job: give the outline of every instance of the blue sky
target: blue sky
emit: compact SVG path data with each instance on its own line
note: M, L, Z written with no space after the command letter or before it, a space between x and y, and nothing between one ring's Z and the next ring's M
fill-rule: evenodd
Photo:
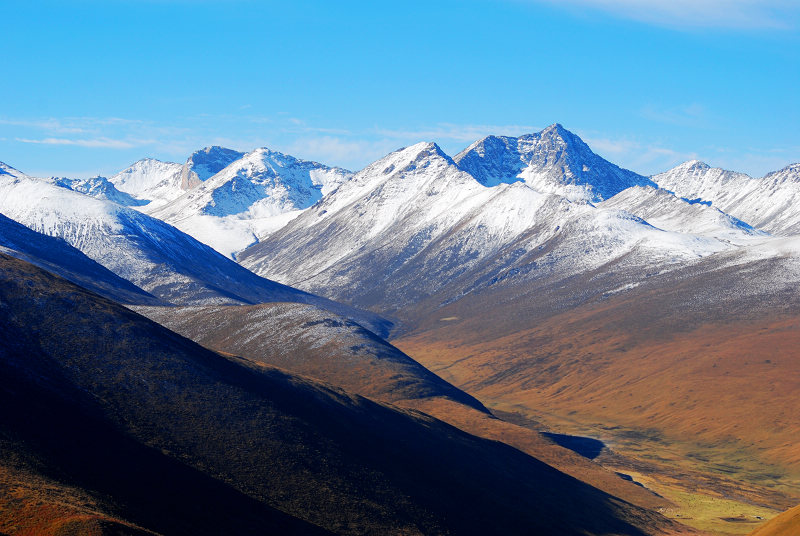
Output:
M465 0L387 2L143 0L65 1L7 0L0 4L0 160L32 175L110 175L144 156L181 162L194 150L214 143L246 151L261 146L355 170L397 148L421 141L436 141L451 155L486 134L520 135L558 122L583 137L600 156L643 174L656 173L691 158L758 176L800 160L800 5L794 0Z

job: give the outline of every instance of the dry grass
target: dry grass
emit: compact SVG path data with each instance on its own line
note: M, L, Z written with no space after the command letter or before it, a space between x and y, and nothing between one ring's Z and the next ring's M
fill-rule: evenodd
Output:
M55 481L33 471L11 466L6 459L5 464L0 466L0 488L3 492L0 496L0 533L16 536L92 536L123 535L142 536L154 533L128 523L109 513L100 505L98 501L84 490Z
M489 318L462 314L461 322L432 323L392 343L447 380L475 395L491 409L519 414L555 431L600 438L642 473L671 487L661 494L674 502L684 497L725 497L749 512L755 506L782 510L800 500L800 445L796 440L800 422L795 403L800 397L800 377L796 373L800 358L800 320L792 314L759 315L743 321L718 315L700 321L693 315L658 313L644 300L609 299L526 323L518 318L514 329L504 324L515 312L498 307ZM726 517L721 501L707 502L707 518ZM740 524L714 524L712 529L742 531ZM487 336L497 324L500 337ZM719 516L712 510L720 505Z
M754 531L751 536L797 536L800 532L800 506L796 506L777 516L766 523Z

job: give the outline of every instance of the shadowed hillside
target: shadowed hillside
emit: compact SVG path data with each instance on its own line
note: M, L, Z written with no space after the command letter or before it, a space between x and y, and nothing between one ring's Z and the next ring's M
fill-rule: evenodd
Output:
M315 525L336 533L477 534L653 534L677 529L663 518L628 505L569 477L506 445L477 438L422 414L400 411L248 360L215 354L128 310L21 261L0 254L0 407L15 409L0 413L3 466L16 475L32 474L52 482L64 492L74 488L90 498L107 519L163 534L203 534L264 532L309 533ZM6 505L1 517L17 527L24 521L29 502Z
M25 260L61 276L96 293L124 304L157 305L164 304L160 300L112 272L63 240L34 231L0 214L0 251Z
M351 320L310 305L291 303L272 303L253 306L215 306L168 308L164 307L139 307L137 311L168 328L210 349L240 356L334 384L349 391L378 400L395 403L429 398L445 397L485 413L489 413L476 399L449 384L379 337Z
M445 382L393 346L349 320L308 305L286 303L251 306L216 306L169 308L159 307L141 307L136 310L167 327L213 350L234 354L318 379L370 398L420 410L475 435L505 442L581 480L634 504L653 509L672 506L670 502L602 468L570 450L559 447L533 429L518 426L494 417L473 397Z

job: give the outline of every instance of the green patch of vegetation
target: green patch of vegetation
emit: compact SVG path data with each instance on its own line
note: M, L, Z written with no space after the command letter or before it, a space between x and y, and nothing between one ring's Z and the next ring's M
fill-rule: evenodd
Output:
M720 535L733 534L731 535L748 534L767 520L778 514L779 510L756 506L742 502L714 496L705 493L685 491L677 487L660 485L657 481L650 481L644 476L637 476L646 481L646 485L660 494L675 504L675 508L663 509L662 514L694 528Z

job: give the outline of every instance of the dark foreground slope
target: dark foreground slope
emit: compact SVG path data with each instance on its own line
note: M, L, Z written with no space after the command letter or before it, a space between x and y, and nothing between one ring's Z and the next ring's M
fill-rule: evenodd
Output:
M142 314L212 350L233 354L333 384L350 392L426 413L474 435L502 441L580 480L633 504L651 509L668 508L675 505L643 487L625 479L568 449L558 446L534 429L518 426L495 417L475 398L438 377L392 345L350 320L309 305L290 303L276 303L251 306L153 307L136 308Z
M262 365L213 353L119 306L19 260L0 254L0 464L11 479L1 496L25 486L28 477L45 479L62 497L75 490L75 499L66 505L80 512L92 510L107 524L129 533L146 530L164 534L314 533L320 527L337 533L474 534L655 534L674 527L661 518L614 499L500 443L478 439L424 415L399 411ZM3 532L18 533L32 500L3 502ZM46 506L46 497L33 497L33 506Z

